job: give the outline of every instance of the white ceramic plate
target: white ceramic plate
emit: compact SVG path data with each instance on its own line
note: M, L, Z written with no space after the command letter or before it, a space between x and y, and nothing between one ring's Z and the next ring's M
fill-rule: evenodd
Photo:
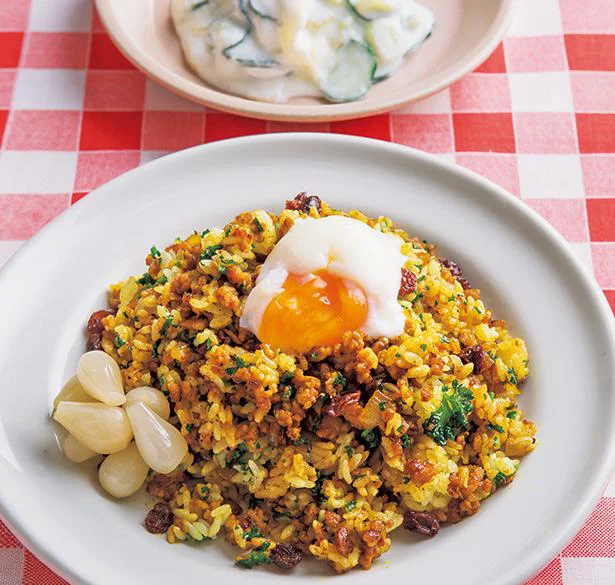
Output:
M197 77L185 63L170 17L170 0L95 0L102 21L112 39L127 58L147 75L168 89L186 98L211 107L243 115L267 119L297 121L320 121L361 117L387 111L428 96L442 89L477 67L490 55L502 38L513 11L513 0L420 0L436 14L437 26L432 35L424 45L408 59L399 71L389 79L374 86L365 98L357 102L330 104L316 98L299 98L283 104L265 103L238 97L212 87Z
M390 216L412 233L438 244L442 255L459 260L471 282L482 289L486 303L528 342L532 370L522 401L528 414L538 425L540 446L523 461L514 483L485 502L477 515L442 530L436 539L421 540L399 533L387 555L368 572L358 570L335 579L335 583L374 584L384 580L442 585L516 585L547 563L581 527L603 489L614 462L614 344L611 313L596 284L586 276L560 236L542 219L510 195L480 177L416 151L386 143L346 137L296 134L258 137L215 143L171 155L124 175L86 197L31 240L0 274L0 305L3 309L0 345L0 511L8 523L36 553L74 583L93 585L166 585L170 583L299 584L327 573L324 566L307 563L291 577L260 570L244 571L232 567L233 552L220 542L197 546L167 545L163 538L150 536L141 525L146 503L139 499L121 503L104 497L89 474L64 460L57 449L49 416L50 401L75 368L84 346L83 328L90 311L103 305L107 284L144 270L144 257L152 245L164 246L177 236L224 223L236 213L251 208L281 209L284 199L302 190L318 193L336 206Z

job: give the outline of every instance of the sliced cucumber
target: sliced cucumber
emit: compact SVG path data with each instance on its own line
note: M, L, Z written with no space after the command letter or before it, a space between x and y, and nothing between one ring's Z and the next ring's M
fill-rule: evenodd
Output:
M225 48L222 53L228 58L235 61L246 67L269 68L274 68L280 65L262 46L248 30L240 41Z
M366 45L354 40L341 47L337 53L336 62L320 89L325 98L333 102L344 102L360 100L367 93L372 85L373 77L377 67L377 60L372 50Z
M279 4L278 0L248 0L248 3L251 10L257 17L277 22L279 19Z
M351 10L363 20L371 21L391 14L396 11L399 5L399 0L346 0Z
M202 0L195 3L191 6L191 10L193 11L198 10L198 9L203 7L209 3L209 0Z

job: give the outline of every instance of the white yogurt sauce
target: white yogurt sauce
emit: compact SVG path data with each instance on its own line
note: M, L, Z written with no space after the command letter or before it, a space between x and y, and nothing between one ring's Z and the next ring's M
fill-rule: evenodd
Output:
M389 76L399 68L408 54L422 44L434 28L434 17L431 10L412 0L172 0L172 15L186 60L194 71L207 82L228 92L257 100L283 102L295 96L321 96L331 101L341 102L361 99L373 84Z

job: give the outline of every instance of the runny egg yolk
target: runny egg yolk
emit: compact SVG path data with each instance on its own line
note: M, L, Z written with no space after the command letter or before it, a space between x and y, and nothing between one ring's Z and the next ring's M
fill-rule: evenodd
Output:
M366 320L368 311L367 299L364 291L353 282L329 273L324 269L309 275L288 274L282 289L269 303L264 311L257 337L263 342L287 352L293 351L303 353L318 345L330 345L340 342L345 331L360 329Z

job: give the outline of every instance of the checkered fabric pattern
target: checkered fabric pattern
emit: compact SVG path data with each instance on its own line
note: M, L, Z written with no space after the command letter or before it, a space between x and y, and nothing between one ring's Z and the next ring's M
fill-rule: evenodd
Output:
M0 264L5 262L31 235L91 190L127 170L174 150L241 135L302 130L362 135L416 147L469 168L497 182L545 217L567 240L588 271L592 272L615 309L615 0L518 0L516 16L505 41L484 64L446 91L399 111L361 120L307 125L251 120L209 110L176 97L148 80L122 57L103 30L88 0L0 0ZM532 585L613 585L615 581L615 485L613 481L585 526L560 555L528 583ZM0 585L58 585L66 583L24 548L0 521Z

